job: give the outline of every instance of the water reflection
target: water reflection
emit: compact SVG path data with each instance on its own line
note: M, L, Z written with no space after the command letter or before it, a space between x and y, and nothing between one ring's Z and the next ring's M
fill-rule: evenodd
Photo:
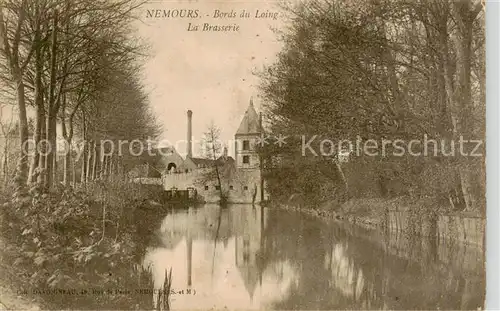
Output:
M160 288L164 280L164 270L173 267L172 287L176 292L184 289L184 294L172 295L172 308L235 308L258 309L270 304L277 299L283 299L296 274L290 264L283 260L267 265L263 251L263 232L266 226L265 211L261 208L238 206L222 210L217 206L206 205L202 208L185 211L166 216L158 232L159 243L153 247L148 248L143 263L145 267L150 267L153 273L155 288ZM189 287L196 294L186 295Z
M243 205L237 205L224 209L210 204L200 208L181 211L167 215L156 232L156 238L147 249L142 265L150 268L153 274L155 288L160 288L163 283L165 269L173 268L172 288L177 292L184 290L184 294L173 294L171 303L172 309L206 309L210 308L261 309L426 309L474 309L483 305L484 293L484 264L479 250L453 245L434 247L427 245L425 241L409 242L403 237L386 236L376 231L370 231L337 222L327 223L296 213Z

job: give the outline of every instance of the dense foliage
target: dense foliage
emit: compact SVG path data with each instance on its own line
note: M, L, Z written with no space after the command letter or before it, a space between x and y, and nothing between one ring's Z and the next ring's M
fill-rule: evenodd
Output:
M287 197L293 194L309 196L308 202L324 201L325 180L330 179L330 189L326 191L341 202L350 197L399 196L404 195L420 198L431 196L455 209L484 212L484 186L485 182L484 157L462 156L458 154L459 138L480 140L484 138L485 106L484 18L482 3L469 0L392 1L380 0L356 2L352 1L314 0L283 7L289 18L286 28L278 33L284 46L275 64L261 72L263 93L270 130L274 136L283 135L288 136L286 148L267 147L263 149L269 180L269 188L273 196ZM322 138L332 140L336 147L341 140L366 142L372 140L378 141L378 155L373 156L351 151L348 162L342 161L340 149L336 148L325 157L301 154L303 136L307 142L313 135L319 135L312 148L318 152ZM386 156L379 153L382 140L409 142L415 139L421 142L412 146L413 153L425 151L424 137L437 141L437 145L430 145L428 156L396 155L389 149ZM445 156L439 149L442 140L447 152L453 144L457 151L456 156ZM469 154L474 144L464 148ZM484 144L478 149L484 156ZM323 167L327 161L329 168Z
M119 140L130 142L152 140L159 134L160 128L150 109L148 98L140 82L139 72L146 53L145 45L135 36L133 25L141 2L130 0L95 1L91 0L1 0L0 5L0 126L2 134L2 182L0 186L2 231L1 242L7 246L2 255L2 264L13 266L11 271L2 268L2 272L11 273L9 281L28 294L40 289L61 289L77 291L129 288L137 286L136 266L146 244L141 238L148 235L144 222L152 218L136 216L147 199L159 196L129 182L126 173L135 166L144 162L144 157L131 155L133 148L127 143L118 145ZM86 295L37 295L48 308L85 307L134 308L141 301L129 295L99 295L91 292ZM35 144L26 144L31 139Z
M37 297L43 307L53 308L80 307L84 305L89 308L113 308L128 309L140 304L144 307L150 307L152 297L148 295L134 295L133 289L141 288L138 277L143 268L137 268L145 251L145 240L152 233L144 232L144 228L150 228L153 223L144 223L152 218L137 217L147 200L157 195L154 191L147 190L137 185L121 182L109 184L98 182L89 185L84 189L60 188L48 193L41 193L35 186L31 189L29 197L12 203L9 195L2 191L1 226L2 241L8 246L2 253L2 275L26 297ZM149 288L151 284L147 274L142 281L142 288ZM117 289L129 290L129 294L117 293ZM43 294L51 290L55 290L54 294ZM66 294L57 292L62 289ZM6 269L9 264L13 269Z

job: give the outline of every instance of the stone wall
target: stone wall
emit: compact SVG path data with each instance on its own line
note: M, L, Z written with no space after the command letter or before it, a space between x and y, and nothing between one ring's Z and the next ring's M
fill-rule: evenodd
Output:
M223 191L228 197L229 203L252 203L255 192L255 203L260 202L260 171L256 170L247 170L241 169L236 172L229 178L223 178L221 182ZM175 187L180 190L184 190L190 187L196 188L200 201L210 203L215 203L220 201L220 191L215 187L218 185L216 180L212 180L202 181L202 176L206 171L197 170L189 173L169 174L163 175L163 183L165 191Z
M478 217L469 217L458 215L438 215L434 217L410 217L409 211L389 211L386 222L386 226L390 232L414 232L419 235L428 236L434 236L441 241L451 240L477 246L482 248L484 245L484 236L486 220Z

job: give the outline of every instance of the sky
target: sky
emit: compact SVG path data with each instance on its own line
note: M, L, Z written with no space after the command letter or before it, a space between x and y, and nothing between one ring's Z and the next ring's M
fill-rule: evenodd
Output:
M258 91L259 79L253 73L274 62L281 45L272 29L281 27L282 21L279 15L275 20L270 13L279 12L275 2L251 0L216 1L166 0L162 1L152 1L140 8L141 21L137 26L138 34L150 47L150 55L142 71L143 81L153 110L164 130L161 140L166 140L176 147L180 155L185 155L187 131L187 109L193 110L193 120L194 154L199 156L198 143L212 120L221 130L221 139L225 142L234 138L235 133L252 96L255 108L259 111L261 103ZM151 18L152 10L171 11L182 9L198 10L199 17L195 19L166 17ZM188 31L189 22L193 25L207 23L214 25L239 25L239 31L233 32ZM214 18L215 10L236 14L237 18ZM239 18L242 9L251 15L247 18ZM265 17L256 18L257 10ZM229 144L229 155L234 154L230 147L235 144Z

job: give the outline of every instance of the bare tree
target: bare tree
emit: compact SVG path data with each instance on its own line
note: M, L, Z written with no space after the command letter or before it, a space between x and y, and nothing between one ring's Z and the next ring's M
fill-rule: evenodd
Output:
M222 181L223 175L222 169L219 165L218 161L218 157L222 154L222 150L223 146L220 140L220 128L217 127L213 121L212 121L204 134L202 141L203 150L205 158L209 160L211 164L208 168L207 172L202 175L200 182L204 183L211 182L215 181L219 194L220 202L222 205L228 202L227 201L228 189L224 189Z
M4 1L0 2L0 52L5 61L16 90L18 110L18 116L21 152L18 181L20 187L27 181L28 173L28 153L27 149L28 133L28 123L26 110L25 85L23 80L26 67L29 63L31 59L33 50L33 41L23 33L23 28L26 18L28 8L27 1L24 0L19 3L18 1ZM24 46L23 42L27 42L27 46ZM4 16L8 17L7 21Z

